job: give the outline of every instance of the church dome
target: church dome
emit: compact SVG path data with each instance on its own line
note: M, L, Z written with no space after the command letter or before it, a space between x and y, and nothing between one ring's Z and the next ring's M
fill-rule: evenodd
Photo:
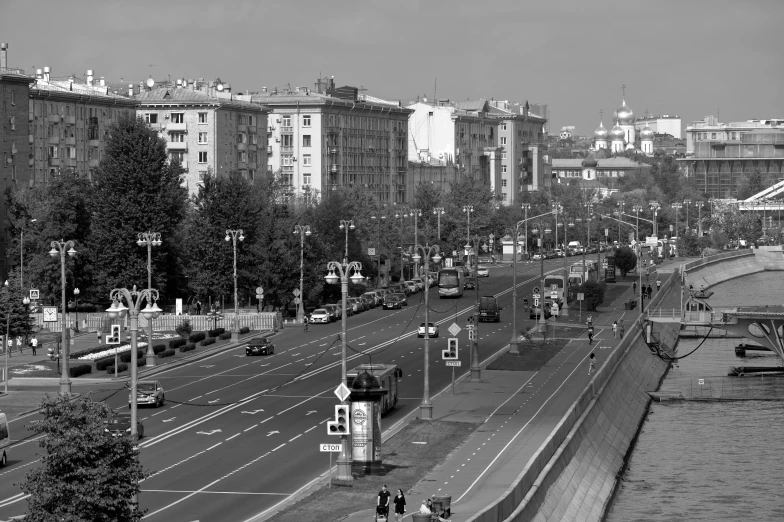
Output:
M598 166L598 162L592 154L588 154L590 155L584 159L581 164L583 168L595 168Z
M641 131L639 136L641 141L642 140L653 140L655 136L653 131L646 123L646 125Z
M595 130L594 134L594 138L600 140L606 140L609 134L607 129L603 126L603 122L600 122L600 126Z
M624 99L621 107L616 111L618 122L621 125L633 125L634 121L634 114L632 110L626 105L625 99Z
M609 135L612 141L617 141L615 140L621 141L625 141L625 133L623 129L619 126L619 122L616 122L616 124L611 130Z

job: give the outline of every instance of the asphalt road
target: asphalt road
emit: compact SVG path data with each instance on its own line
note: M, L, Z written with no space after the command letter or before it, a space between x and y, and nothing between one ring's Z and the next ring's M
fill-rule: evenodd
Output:
M166 391L166 405L159 409L139 409L146 436L140 443L142 465L153 474L142 482L141 502L150 521L242 521L275 506L328 469L328 455L318 452L318 444L340 440L326 435L326 421L330 419L338 400L332 392L340 382L340 322L327 325L311 325L307 333L299 327L287 328L272 338L277 348L273 356L246 357L241 346L200 361L155 375ZM398 364L403 371L398 407L382 418L382 430L387 429L416 409L421 401L423 386L423 340L416 337L416 328L424 319L423 292L409 297L409 305L401 310L370 310L348 319L348 369L367 361ZM460 299L439 299L435 287L430 293L431 320L440 325L440 337L430 341L430 383L432 395L450 385L451 368L446 368L440 358L440 350L446 346L447 328L455 321L461 328L458 376L470 368L466 322L475 301L474 291L469 291ZM496 294L503 309L501 323L482 323L478 326L481 360L505 347L511 337L511 266L491 267L489 278L480 278L480 295ZM26 512L26 500L16 484L39 459L36 439L29 439L11 447L7 468L0 470L0 521ZM118 384L73 388L77 393L91 392L96 400L104 400L120 411L127 409L128 392ZM539 281L539 263L518 264L518 305ZM38 418L34 415L11 423L12 435L16 440L24 436L23 424ZM545 272L563 267L563 260L545 261ZM518 329L531 321L518 306Z

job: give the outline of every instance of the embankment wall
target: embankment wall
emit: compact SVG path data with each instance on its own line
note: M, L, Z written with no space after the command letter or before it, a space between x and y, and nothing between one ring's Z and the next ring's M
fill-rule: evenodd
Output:
M687 283L693 285L695 289L706 288L719 283L742 276L765 271L765 267L752 250L726 253L687 263L684 267L686 273Z

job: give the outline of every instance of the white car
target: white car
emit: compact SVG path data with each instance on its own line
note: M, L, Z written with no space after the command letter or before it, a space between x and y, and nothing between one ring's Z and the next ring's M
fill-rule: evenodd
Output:
M477 267L477 276L482 277L489 277L489 269L486 267L481 265Z
M311 313L309 321L311 323L329 323L331 318L330 313L326 309L320 308L316 309Z
M159 381L138 381L137 386L137 406L148 405L152 405L156 408L165 404L165 397L163 388ZM131 397L129 393L129 408L131 404Z
M412 294L418 292L420 289L418 284L414 281L405 281L405 283L404 283L409 290L409 293Z
M428 323L428 328L427 335L431 338L435 338L439 336L439 328L437 324L436 326L433 322ZM421 338L425 336L425 323L420 323L418 330L418 337Z

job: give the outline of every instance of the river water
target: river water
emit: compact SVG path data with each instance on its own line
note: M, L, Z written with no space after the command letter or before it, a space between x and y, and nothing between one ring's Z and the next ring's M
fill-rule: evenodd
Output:
M784 457L781 442L784 429L784 402L743 401L739 402L684 402L654 403L633 451L627 472L605 520L610 522L633 521L784 521ZM702 378L705 383L721 383L723 387L742 386L742 381L731 381L725 377L729 365L744 363L734 355L734 345L747 341L739 339L708 339L693 355L680 361L679 367L670 371L667 379ZM715 307L782 304L784 300L784 272L763 272L735 279L710 288L716 292L708 302ZM780 360L767 352L758 352L746 364L758 366L780 366ZM684 354L695 348L701 340L682 340L679 344L679 353ZM784 379L767 375L767 379Z

